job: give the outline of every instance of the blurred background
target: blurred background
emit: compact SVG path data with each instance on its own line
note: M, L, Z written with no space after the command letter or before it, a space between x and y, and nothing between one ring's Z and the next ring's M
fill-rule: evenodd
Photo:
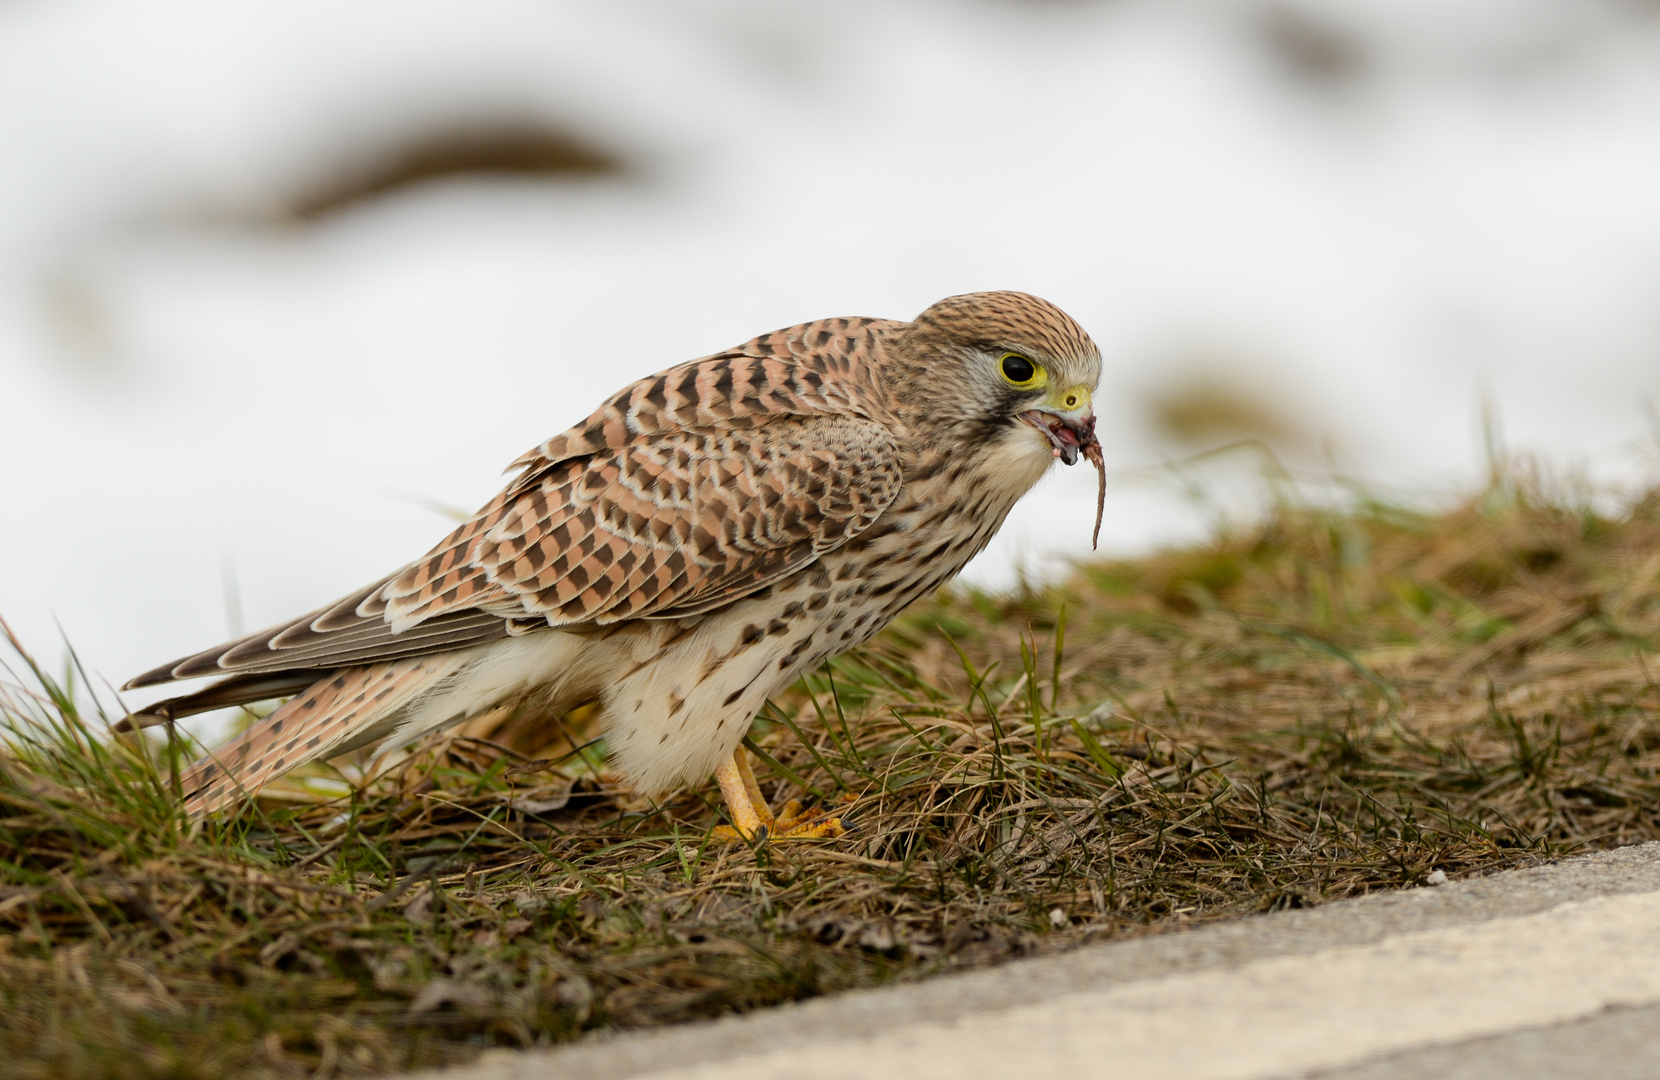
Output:
M55 668L68 638L94 676L115 683L157 663L324 603L412 559L497 490L503 465L633 378L803 319L850 314L907 318L948 293L1014 287L1057 301L1095 335L1107 361L1098 403L1111 480L1102 549L1122 554L1194 537L1263 498L1259 455L1208 452L1254 438L1308 484L1336 480L1427 503L1479 487L1499 446L1613 487L1652 477L1660 390L1660 2L1637 0L627 0L557 2L0 0L0 614ZM1054 572L1088 549L1096 477L1086 467L1055 471L969 571L983 585Z

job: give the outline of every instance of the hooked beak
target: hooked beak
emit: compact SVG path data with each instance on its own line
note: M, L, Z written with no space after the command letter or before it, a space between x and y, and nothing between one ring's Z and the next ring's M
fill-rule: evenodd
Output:
M1096 416L1086 404L1085 408L1063 412L1040 408L1021 413L1019 418L1045 435L1051 443L1054 456L1070 466L1076 464L1085 449L1096 442L1095 427Z

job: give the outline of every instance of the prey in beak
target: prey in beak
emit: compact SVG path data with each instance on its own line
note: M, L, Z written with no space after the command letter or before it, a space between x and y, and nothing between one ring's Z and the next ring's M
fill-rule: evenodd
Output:
M1092 538L1092 549L1096 548L1103 519L1106 479L1102 451L1095 433L1095 417L1084 396L1082 408L1059 412L1042 409L1029 410L1018 415L1020 419L1044 434L1051 444L1054 456L1069 466L1076 464L1080 457L1086 457L1098 471L1097 515Z
M1087 410L1069 415L1041 410L1031 410L1020 414L1020 419L1043 433L1049 440L1053 448L1053 454L1068 466L1075 465L1087 447L1096 443L1094 414Z

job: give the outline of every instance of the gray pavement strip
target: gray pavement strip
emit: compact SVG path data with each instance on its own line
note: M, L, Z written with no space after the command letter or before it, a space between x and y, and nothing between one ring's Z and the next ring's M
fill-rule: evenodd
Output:
M1584 1020L1403 1052L1356 1065L1304 1074L1307 1080L1419 1080L1428 1076L1441 1080L1651 1080L1660 1075L1660 1006L1632 1008L1611 1008Z
M874 1075L926 1080L1018 1076L1025 1080L1064 1080L1100 1076L1121 1080L1273 1080L1302 1071L1336 1068L1391 1054L1581 1020L1613 1007L1660 1005L1660 891L1577 900L1534 913L1392 935L1371 944L1332 946L1311 954L1268 956L1237 967L1217 967L1128 982L1104 989L1076 992L867 1036L854 1034L717 1062L674 1065L646 1074L653 1080L855 1080Z
M1135 983L1192 973L1233 971L1265 961L1376 943L1398 937L1532 915L1575 902L1660 891L1660 842L1535 868L1330 904L1320 908L1243 918L1184 931L1103 944L918 983L823 998L748 1015L670 1029L594 1037L553 1051L492 1052L471 1066L439 1074L450 1080L513 1080L557 1076L564 1080L615 1080L698 1065L764 1057L795 1048L884 1039L903 1042L911 1031L933 1030L930 1025L959 1025L976 1014L1010 1014L1010 1008L1109 993ZM1408 1050L1363 1067L1388 1068L1391 1061L1430 1051ZM1514 1033L1470 1042L1507 1046ZM1561 1025L1563 1031L1590 1020ZM1646 1009L1630 1012L1647 1019Z

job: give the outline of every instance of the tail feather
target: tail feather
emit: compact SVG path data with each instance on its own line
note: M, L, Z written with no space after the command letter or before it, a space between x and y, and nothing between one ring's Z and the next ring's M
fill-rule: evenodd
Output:
M466 662L454 652L398 660L338 671L322 678L234 739L195 762L180 778L187 809L193 818L209 813L254 792L281 775L307 762L328 757L371 740L394 714Z
M134 712L113 725L112 731L120 733L143 729L211 710L293 695L334 674L334 670L232 676L193 693L178 696L154 703Z

